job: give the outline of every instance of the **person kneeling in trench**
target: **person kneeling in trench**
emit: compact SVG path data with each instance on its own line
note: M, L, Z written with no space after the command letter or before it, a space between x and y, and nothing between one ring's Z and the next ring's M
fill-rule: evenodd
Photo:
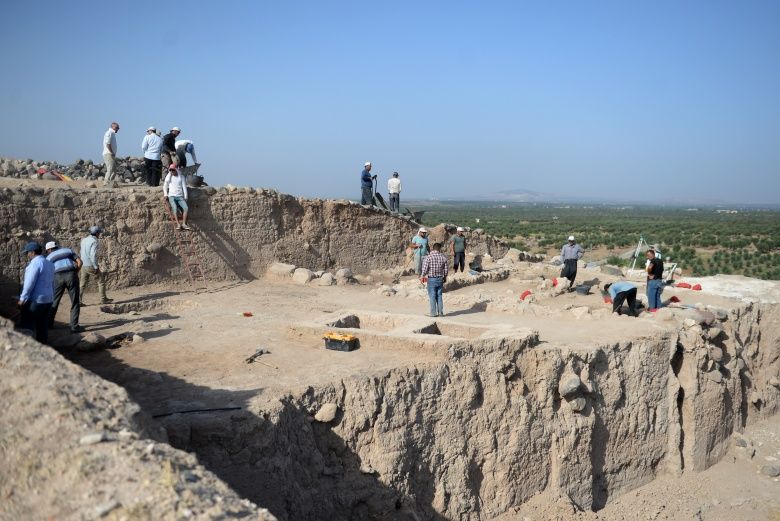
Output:
M188 210L187 199L188 195L187 188L184 176L180 175L176 165L169 165L169 172L166 176L163 184L164 200L168 201L175 220L177 225L177 229L192 230L187 224ZM182 211L182 223L179 223L178 212L179 207Z

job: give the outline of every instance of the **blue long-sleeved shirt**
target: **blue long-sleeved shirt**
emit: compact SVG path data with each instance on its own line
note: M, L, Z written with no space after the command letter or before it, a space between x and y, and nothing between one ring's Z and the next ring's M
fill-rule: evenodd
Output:
M55 269L55 273L62 272L71 271L76 269L76 261L78 257L74 251L68 248L58 248L47 256L47 260L53 263Z
M144 158L152 160L160 160L163 143L162 138L154 133L146 135L143 140L141 148L142 148Z
M638 287L633 284L626 281L619 281L610 285L608 291L612 299L615 299L618 293L624 292L632 289L636 289Z
M25 270L23 290L21 294L19 300L23 302L33 302L39 304L53 303L54 283L54 265L41 255L36 255L29 263Z
M84 266L87 267L98 268L97 251L98 253L98 241L97 237L93 235L90 235L82 239L81 244L81 258Z
M372 188L373 184L372 177L370 173L371 172L366 169L364 169L361 174L361 188Z
M562 261L575 259L578 260L583 256L584 252L578 243L573 244L575 245L571 245L567 243L562 248L561 253Z

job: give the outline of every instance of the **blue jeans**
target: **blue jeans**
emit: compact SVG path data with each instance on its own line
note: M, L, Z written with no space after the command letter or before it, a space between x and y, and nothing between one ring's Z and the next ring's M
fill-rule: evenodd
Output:
M433 316L442 316L444 315L442 291L443 291L443 277L428 277L427 286L429 296L430 308L430 314Z
M663 288L663 281L659 279L652 279L647 282L648 309L657 309L661 307L661 295Z
M184 197L180 196L169 196L168 198L172 211L177 212L177 205L184 212L188 212L188 206Z

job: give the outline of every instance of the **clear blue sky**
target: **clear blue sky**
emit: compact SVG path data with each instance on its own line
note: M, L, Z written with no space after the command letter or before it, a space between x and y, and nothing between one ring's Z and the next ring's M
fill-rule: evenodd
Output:
M0 6L0 155L69 161L79 157L100 159L102 134L112 119L120 122L119 155L138 155L146 126L181 126L184 137L194 140L208 181L270 187L296 195L358 198L362 162L371 160L382 181L394 170L400 171L407 198L457 196L520 188L565 195L658 198L668 195L718 198L736 202L778 202L780 190L780 1L630 2L238 2L8 2Z

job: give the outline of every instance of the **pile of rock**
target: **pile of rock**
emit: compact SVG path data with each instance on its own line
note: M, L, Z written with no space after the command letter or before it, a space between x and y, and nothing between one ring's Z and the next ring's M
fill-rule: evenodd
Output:
M106 172L106 167L102 164L96 164L91 160L80 159L69 165L65 165L52 161L35 161L31 159L17 159L0 157L0 177L8 177L28 179L58 179L52 172L64 174L74 179L81 179L96 180L102 178ZM123 181L127 183L143 180L143 158L127 157L116 159L116 168L117 180Z
M316 283L322 286L353 284L358 282L349 268L341 268L332 273L328 271L314 271L291 264L277 262L270 265L266 272L267 277L283 280L291 280L299 284L309 284Z

